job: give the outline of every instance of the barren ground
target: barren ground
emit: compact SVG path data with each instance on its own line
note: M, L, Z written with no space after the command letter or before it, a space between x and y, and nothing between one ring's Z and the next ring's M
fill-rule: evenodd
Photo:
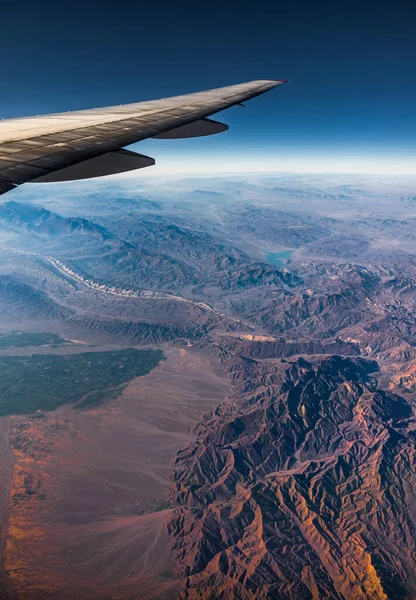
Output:
M93 410L82 412L66 406L42 418L14 417L10 419L10 445L14 463L9 492L3 499L3 507L10 501L11 508L5 553L5 565L19 599L87 600L155 598L155 585L161 598L174 598L180 585L173 574L173 560L165 524L170 515L170 509L152 512L152 505L163 499L169 480L171 462L177 451L191 439L191 426L200 419L201 414L218 405L228 392L228 382L209 358L186 349L166 349L166 360L149 374L131 382L119 398ZM138 503L148 507L149 514L138 516L135 511ZM9 461L2 461L1 480L7 479Z

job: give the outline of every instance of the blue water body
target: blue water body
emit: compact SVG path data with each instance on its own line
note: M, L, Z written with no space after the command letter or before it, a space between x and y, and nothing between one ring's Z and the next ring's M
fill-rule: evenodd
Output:
M265 258L266 261L276 266L280 267L285 266L290 259L294 251L294 250L287 249L279 252L270 252L266 253Z

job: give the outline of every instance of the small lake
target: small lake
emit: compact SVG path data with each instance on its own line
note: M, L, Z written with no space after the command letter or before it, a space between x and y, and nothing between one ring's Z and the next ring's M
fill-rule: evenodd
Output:
M266 261L276 266L280 267L285 266L290 259L295 250L286 249L279 252L270 252L266 253L265 258Z

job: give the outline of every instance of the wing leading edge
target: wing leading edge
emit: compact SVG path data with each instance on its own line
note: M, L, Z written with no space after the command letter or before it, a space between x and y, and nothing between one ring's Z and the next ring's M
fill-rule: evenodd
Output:
M151 137L163 139L209 135L226 130L227 126L206 118L220 111L248 100L284 83L284 81L261 80L165 99L111 107L0 121L0 195L23 183L33 181L57 181L100 176L140 168L154 164L154 160L131 152L121 151L123 147Z

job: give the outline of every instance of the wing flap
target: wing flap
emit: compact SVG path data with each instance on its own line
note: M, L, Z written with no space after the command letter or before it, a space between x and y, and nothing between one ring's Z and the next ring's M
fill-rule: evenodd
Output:
M44 183L69 181L99 177L126 172L154 165L155 161L153 158L123 149L115 152L110 152L102 155L47 174L31 181L34 183Z
M8 183L0 180L0 194L3 194L7 192L12 190L15 186Z
M177 139L201 137L218 134L228 130L228 125L209 119L201 119L154 136L151 136L155 139Z

